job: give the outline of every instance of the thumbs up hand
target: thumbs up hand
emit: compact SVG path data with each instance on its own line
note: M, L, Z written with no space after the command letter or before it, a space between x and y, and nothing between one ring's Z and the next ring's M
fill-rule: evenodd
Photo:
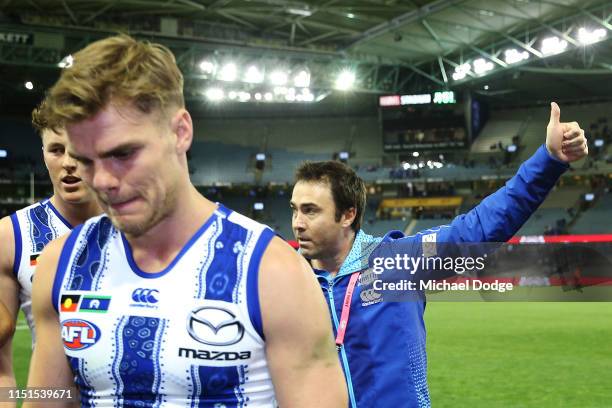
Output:
M550 120L547 127L546 147L551 155L564 162L569 163L576 161L588 155L588 150L587 141L583 129L581 129L577 122L571 122L565 123L560 121L560 107L554 102L552 102Z

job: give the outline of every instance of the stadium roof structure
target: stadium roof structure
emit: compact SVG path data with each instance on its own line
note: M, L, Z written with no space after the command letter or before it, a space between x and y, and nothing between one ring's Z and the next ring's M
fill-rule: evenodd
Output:
M345 70L355 73L354 91L381 94L416 93L447 89L454 90L470 89L493 98L539 98L544 95L559 98L609 97L612 93L612 2L597 0L328 0L322 1L258 0L4 0L0 2L0 83L6 87L21 83L17 79L24 71L57 70L57 64L67 55L94 40L119 31L164 43L174 51L194 97L206 86L219 80L212 71L231 59L239 68L254 65L268 73L276 67L286 67L290 72L307 71L310 87L319 90L319 95L334 91L337 74ZM202 72L203 60L211 66L210 71Z

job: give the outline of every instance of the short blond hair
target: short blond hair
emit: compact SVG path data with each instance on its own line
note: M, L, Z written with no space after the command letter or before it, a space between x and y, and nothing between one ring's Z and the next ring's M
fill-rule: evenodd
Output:
M163 45L137 40L127 35L122 34L94 42L73 55L72 65L64 69L55 85L49 91L45 100L33 114L33 121L45 127L56 129L68 124L81 122L94 116L112 100L128 103L143 113L147 114L157 111L162 112L171 107L184 108L183 85L183 77L170 50Z
M47 121L48 116L48 103L45 98L32 112L32 124L37 133L42 137L44 130L49 129L50 127ZM55 127L55 132L60 127L59 122Z

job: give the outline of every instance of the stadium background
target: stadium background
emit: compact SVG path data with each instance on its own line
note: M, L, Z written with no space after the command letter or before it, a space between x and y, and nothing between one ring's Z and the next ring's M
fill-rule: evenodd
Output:
M4 215L48 195L51 190L41 158L40 142L29 124L29 114L63 67L70 66L69 54L93 41L119 31L166 44L172 49L185 76L187 105L195 120L196 139L190 154L191 179L206 196L272 226L283 236L291 239L289 201L293 168L302 160L346 160L367 181L369 196L363 229L376 235L395 228L410 233L445 223L497 189L544 140L550 100L560 103L562 121L578 120L589 139L590 157L572 165L543 205L517 234L521 236L612 233L612 173L610 112L612 105L612 5L605 1L543 0L436 0L402 0L310 1L259 0L92 1L6 0L0 3L0 215ZM434 407L605 407L611 405L612 309L610 303L429 303L427 313L430 388ZM29 335L20 317L14 350L18 382L24 386L29 358Z

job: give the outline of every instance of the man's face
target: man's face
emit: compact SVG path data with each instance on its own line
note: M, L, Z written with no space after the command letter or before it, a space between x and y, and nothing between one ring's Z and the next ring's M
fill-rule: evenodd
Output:
M70 140L70 154L77 158L81 165L83 179L94 191L101 206L117 228L131 235L140 236L156 225L175 208L175 195L180 169L176 146L176 135L172 133L169 123L161 123L156 114L146 115L127 105L118 106L111 103L92 118L67 126L68 136Z
M61 130L59 134L49 129L45 129L42 133L43 151L43 159L48 170L50 179L52 183L55 195L65 202L73 204L79 204L88 202L93 199L87 187L83 182L79 173L79 168L76 161L68 155L67 150L68 139L65 130Z
M342 220L336 222L335 213L335 205L329 183L321 182L299 181L294 187L290 204L292 211L292 227L295 237L299 244L302 255L309 259L323 259L335 256L340 246L340 240L344 239L342 233L343 229Z

